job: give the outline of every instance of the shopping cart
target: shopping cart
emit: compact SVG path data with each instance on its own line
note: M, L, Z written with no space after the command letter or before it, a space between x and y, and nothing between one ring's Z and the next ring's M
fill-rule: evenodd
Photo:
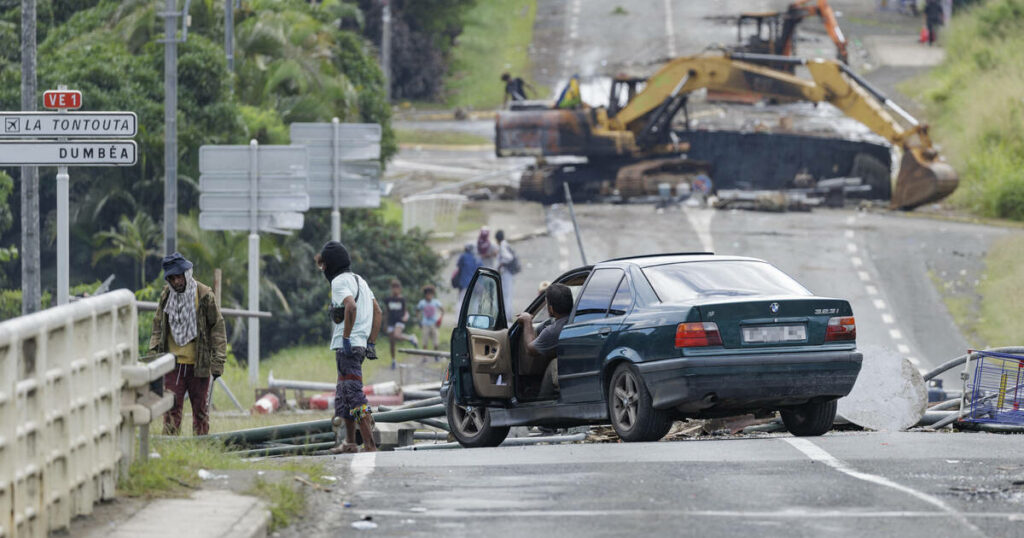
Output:
M964 369L971 374L966 380L965 393L969 396L963 400L962 421L967 422L1024 425L1024 410L1021 406L1024 395L1024 355L986 351L971 351L968 353L978 357L974 365Z

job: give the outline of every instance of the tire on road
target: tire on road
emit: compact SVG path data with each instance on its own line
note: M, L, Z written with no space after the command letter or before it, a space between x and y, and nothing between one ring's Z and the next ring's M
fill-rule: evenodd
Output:
M820 436L831 429L836 415L837 405L837 400L831 400L826 402L809 403L801 406L782 410L780 412L783 422L789 432L795 436Z
M667 434L672 425L672 417L667 411L655 409L652 404L652 397L636 368L632 364L622 363L616 368L609 382L607 400L609 416L613 427L620 438L628 442L643 442L659 440Z
M490 416L486 407L480 406L474 406L468 407L459 405L455 402L454 391L450 389L446 403L446 410L447 418L451 432L457 441L463 446L468 448L489 447L496 447L504 441L510 431L510 427L492 427L490 423Z

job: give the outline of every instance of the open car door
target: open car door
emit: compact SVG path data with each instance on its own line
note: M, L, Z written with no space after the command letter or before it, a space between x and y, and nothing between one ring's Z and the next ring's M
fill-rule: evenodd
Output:
M479 268L475 274L465 295L461 307L458 325L452 335L452 348L453 382L457 402L462 404L483 399L509 399L514 395L508 328L502 296L499 273L491 269Z

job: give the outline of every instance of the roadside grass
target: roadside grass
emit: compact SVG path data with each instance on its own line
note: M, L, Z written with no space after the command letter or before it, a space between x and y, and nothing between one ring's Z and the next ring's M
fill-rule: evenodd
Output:
M269 460L249 462L229 454L223 446L215 442L186 439L154 439L151 446L152 450L160 454L160 458L150 458L145 463L138 459L131 465L129 473L121 477L118 488L119 495L149 499L155 498L182 497L199 488L202 481L197 474L200 469L215 471L222 470L282 471L289 475L303 476L315 483L322 483L325 469L322 464L301 460L291 459L279 462ZM290 482L270 483L257 479L255 487L246 492L266 500L272 515L271 530L288 525L293 518L303 513L305 509L305 499L303 494L293 488Z
M423 129L395 129L398 144L423 144L446 145L487 145L492 144L492 140L486 137L477 134L454 131L433 130Z
M536 0L490 0L478 2L469 12L462 33L458 38L454 48L450 74L446 83L447 101L451 107L495 108L501 105L504 88L500 78L501 74L506 71L529 81L530 65L528 48L532 40L532 31L537 9ZM546 96L546 89L537 87L540 99Z
M1024 220L1024 105L1019 89L1024 86L1024 0L991 0L954 17L945 36L946 60L928 73L901 86L904 92L925 104L932 126L931 133L960 174L960 187L951 199L954 204L988 217Z
M403 221L403 209L400 201L381 197L381 206L378 210L386 223L394 223L401 225Z
M456 227L456 233L461 234L478 230L487 223L487 215L480 206L472 204L465 204L461 212Z

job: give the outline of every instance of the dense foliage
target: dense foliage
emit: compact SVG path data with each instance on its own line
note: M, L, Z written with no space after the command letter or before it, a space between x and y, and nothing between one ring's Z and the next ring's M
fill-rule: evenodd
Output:
M245 306L247 246L246 234L203 231L197 226L199 146L207 144L243 144L253 137L263 143L288 143L288 123L304 121L378 122L384 126L383 160L390 158L396 150L383 83L372 45L362 36L363 13L356 3L337 0L246 0L236 14L235 73L228 72L223 49L223 1L202 0L191 3L188 41L178 45L179 250L196 263L196 277L211 285L214 267L223 270L223 306ZM84 110L131 110L139 116L139 164L129 168L75 168L71 170L72 285L115 277L114 287L133 287L141 299L156 300L163 285L159 264L162 253L163 178L163 44L162 0L39 0L38 86L42 90L64 84L83 91ZM289 236L261 236L261 308L274 311L275 317L261 325L265 353L295 343L322 343L326 338L326 286L311 259L329 235L327 211L307 212L305 230ZM405 234L370 211L344 212L344 239L353 251L356 270L364 273L377 290L384 291L388 279L395 275L414 287L433 281L441 263L420 236ZM0 110L20 110L20 2L0 1ZM18 184L0 170L0 288L15 288L21 279L15 246L20 242ZM43 288L54 288L55 168L41 168L40 197L43 232ZM20 289L0 293L0 320L16 313ZM236 350L244 351L244 324L233 322L230 337ZM147 318L142 316L139 330L148 334ZM6 169L16 180L20 170ZM75 290L95 289L96 283Z
M1019 90L1024 86L1024 0L990 0L977 5L955 17L945 37L946 60L921 81L919 93L927 104L937 140L942 144L961 174L961 185L954 200L983 215L1024 221L1024 105Z

